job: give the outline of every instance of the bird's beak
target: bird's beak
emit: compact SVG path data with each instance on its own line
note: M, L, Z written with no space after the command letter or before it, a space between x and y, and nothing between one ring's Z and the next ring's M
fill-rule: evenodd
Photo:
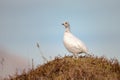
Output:
M64 25L64 23L61 24Z

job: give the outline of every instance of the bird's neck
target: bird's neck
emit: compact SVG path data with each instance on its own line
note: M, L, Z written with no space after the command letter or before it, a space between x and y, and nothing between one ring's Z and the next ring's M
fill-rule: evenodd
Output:
M65 32L71 32L70 29L70 27L66 27Z

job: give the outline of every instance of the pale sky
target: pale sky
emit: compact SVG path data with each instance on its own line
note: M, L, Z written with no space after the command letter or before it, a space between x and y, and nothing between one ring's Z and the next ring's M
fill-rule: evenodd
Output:
M0 50L1 50L5 51L3 49L7 50L7 53L5 55L1 53L0 54L0 59L7 56L6 62L6 66L7 66L8 60L12 58L7 55L11 55L19 57L19 59L25 60L25 62L30 64L32 57L34 60L35 65L41 64L42 62L39 51L36 46L36 42L39 42L41 49L43 52L45 57L49 59L59 55L63 56L66 55L71 55L64 47L63 43L63 39L64 27L60 24L65 21L69 22L71 26L71 30L74 35L75 35L84 42L91 52L97 56L103 56L103 55L109 58L113 58L115 57L119 59L120 61L120 53L119 55L120 49L120 0L49 0L51 1L45 0L0 0ZM7 70L11 69L12 71L11 67L6 67L8 69ZM4 74L8 72L7 71L2 73ZM11 64L13 65L11 66L15 65L17 64ZM21 65L23 65L22 62Z

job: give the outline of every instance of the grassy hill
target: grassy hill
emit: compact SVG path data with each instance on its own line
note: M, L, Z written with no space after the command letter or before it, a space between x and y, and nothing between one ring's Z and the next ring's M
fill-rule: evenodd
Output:
M37 67L36 69L31 70L26 73L27 72L23 72L21 75L17 75L11 78L11 80L120 80L120 65L118 61L116 60L118 59L113 59L109 60L104 57L87 56L81 56L77 59L71 57L73 56L67 56L63 57L56 57L55 59Z

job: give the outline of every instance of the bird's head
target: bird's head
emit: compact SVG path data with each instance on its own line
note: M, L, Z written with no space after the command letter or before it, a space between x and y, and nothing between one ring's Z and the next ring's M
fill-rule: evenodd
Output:
M71 25L67 22L65 22L61 24L65 26L65 28L67 28Z

